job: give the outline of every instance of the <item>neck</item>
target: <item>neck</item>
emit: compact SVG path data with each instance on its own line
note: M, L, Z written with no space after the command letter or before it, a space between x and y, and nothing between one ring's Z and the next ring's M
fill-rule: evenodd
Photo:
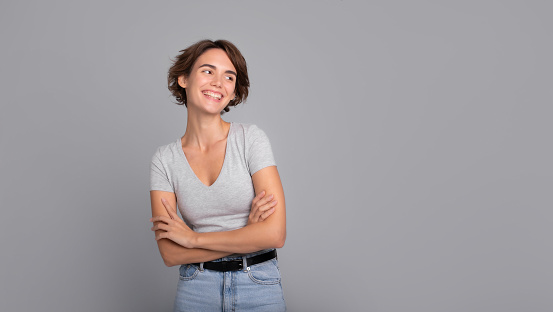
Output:
M187 123L186 131L181 141L183 146L194 147L203 150L208 148L218 142L227 138L230 127L230 123L223 120L220 115L215 115L195 114L190 110L188 110Z

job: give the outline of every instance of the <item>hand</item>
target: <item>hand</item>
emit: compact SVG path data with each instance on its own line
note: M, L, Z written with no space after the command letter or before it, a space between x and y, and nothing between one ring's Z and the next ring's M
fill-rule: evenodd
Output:
M167 238L180 245L187 248L193 248L197 233L191 230L177 214L175 209L170 205L168 201L162 198L162 202L169 216L155 216L149 220L155 224L151 229L153 231L161 230L161 232L157 232L155 236L156 241L163 238Z
M275 210L275 205L277 204L277 200L273 200L274 195L265 196L265 191L263 191L255 197L252 202L251 211L248 220L247 224L249 225L255 223L260 222L264 220L272 214Z

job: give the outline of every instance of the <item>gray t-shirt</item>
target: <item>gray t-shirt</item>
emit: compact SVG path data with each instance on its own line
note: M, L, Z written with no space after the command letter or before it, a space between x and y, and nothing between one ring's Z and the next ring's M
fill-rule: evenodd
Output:
M170 192L174 192L177 198L177 206L185 222L195 231L200 233L207 232L228 231L244 227L247 223L252 201L255 195L251 176L257 171L266 167L276 165L274 159L270 143L265 133L255 125L231 123L228 135L224 162L220 173L217 179L211 186L207 186L200 181L191 168L183 152L180 138L175 142L159 147L152 159L150 174L150 190L158 190Z

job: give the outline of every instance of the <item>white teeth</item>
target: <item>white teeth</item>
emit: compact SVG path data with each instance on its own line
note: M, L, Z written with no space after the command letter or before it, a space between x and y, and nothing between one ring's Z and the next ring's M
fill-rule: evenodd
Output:
M204 93L203 91L203 94L214 98L217 99L221 99L223 95L215 93L209 91L205 91Z

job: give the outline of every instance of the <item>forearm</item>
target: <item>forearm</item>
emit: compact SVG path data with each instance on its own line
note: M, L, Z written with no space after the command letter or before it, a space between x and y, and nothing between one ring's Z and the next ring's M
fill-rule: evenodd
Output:
M274 195L274 205L270 215L261 222L252 223L240 229L222 232L197 233L191 230L179 217L176 211L176 198L173 192L151 191L152 205L152 217L150 221L155 223L152 228L156 233L156 239L159 245L160 252L167 266L180 264L210 261L234 253L248 253L271 248L281 248L284 244L286 237L286 213L284 195L276 166L269 166L258 171L251 177L257 194L264 190L268 194Z
M226 252L239 253L248 253L270 248L281 248L284 244L286 237L286 212L284 194L276 166L271 166L260 170L251 177L257 194L264 190L268 194L273 194L277 203L275 207L274 213L262 222L251 224L237 230L222 232L197 233L193 242L193 247Z
M281 227L276 224L270 224L269 220L266 221L248 225L240 229L231 231L221 232L198 233L194 242L195 247L198 248L221 252L236 253L248 253L271 248L281 248L284 244L286 237L286 233L285 228Z
M172 266L184 264L210 261L229 255L229 252L225 252L202 249L190 248L186 248L168 239L159 239L157 242L160 254L162 256L164 263L168 266ZM163 205L161 199L164 198L169 201L172 206L171 211L174 215L175 218L178 218L176 211L176 197L174 193L154 190L150 192L152 208L152 217L157 216L165 216L169 217L169 213ZM156 235L163 231L155 231Z
M180 245L179 245L168 239L161 239L157 241L159 250L165 264L170 267L171 266L193 263L206 262L230 255L232 252L210 250L199 248L186 248Z

